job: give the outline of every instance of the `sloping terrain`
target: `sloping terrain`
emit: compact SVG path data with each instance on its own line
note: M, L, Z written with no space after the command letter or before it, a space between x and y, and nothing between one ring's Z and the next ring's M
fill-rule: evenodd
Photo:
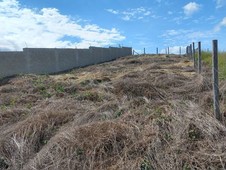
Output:
M193 63L186 58L182 58L175 56L168 57L162 56L134 56L119 59L115 61L78 69L64 74L54 75L23 75L8 79L1 80L0 85L0 169L15 170L36 170L77 169L91 170L95 169L128 170L182 169L186 170L195 169L226 169L226 127L215 119L212 112L212 90L210 69L205 68L203 75L198 75L193 69ZM220 88L221 96L221 111L225 113L226 93L225 82L221 82Z

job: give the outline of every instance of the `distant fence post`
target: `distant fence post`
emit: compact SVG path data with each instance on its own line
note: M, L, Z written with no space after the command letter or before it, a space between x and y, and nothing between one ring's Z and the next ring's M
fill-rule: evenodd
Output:
M170 52L169 47L168 46L168 56Z
M193 53L192 52L193 56L192 55L193 58L194 66L194 70L196 68L196 64L195 53L195 43L193 41L192 45L192 49Z
M202 63L201 58L201 42L198 42L198 73L201 74L201 68L202 70L201 61Z
M212 45L213 50L212 53L212 60L213 65L212 69L213 81L213 85L214 101L214 113L217 120L222 121L223 119L223 118L220 112L219 101L219 95L218 78L218 42L217 40L213 40Z
M156 48L156 55L158 55L158 48Z
M186 54L188 57L189 52L188 51L188 45L186 48Z
M181 47L179 47L179 51L180 57L182 57L181 54Z
M190 57L191 59L193 55L192 44L190 44Z
M144 50L144 56L146 54L145 51L145 47Z

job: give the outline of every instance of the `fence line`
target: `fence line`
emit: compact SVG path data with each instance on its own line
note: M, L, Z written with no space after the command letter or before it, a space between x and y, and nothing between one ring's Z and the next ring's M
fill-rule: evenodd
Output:
M213 81L213 91L214 97L213 95L214 103L214 113L216 117L220 122L221 120L222 122L223 118L220 112L219 101L219 95L218 78L218 44L217 40L213 40L212 45L213 50L212 53L212 57L213 65L212 69Z
M217 40L213 40L212 43L212 76L213 96L213 100L214 114L216 119L222 122L223 120L223 115L220 111L219 98L219 88L218 84L219 80L218 72L219 74L218 67L218 42ZM194 64L194 68L196 71L196 66L198 66L197 70L200 75L202 71L202 65L201 42L198 42L198 63L196 62L195 53L196 52L195 48L195 44L193 41L192 45L192 49L193 47L192 53ZM187 46L186 50L187 56L189 56L191 55L190 50L189 51L190 46Z
M201 74L202 68L201 61L202 63L201 59L202 61L201 54L201 42L198 42L198 73Z
M139 53L134 50L133 51L132 55L136 55L134 54L139 55L141 55Z
M193 56L194 68L195 70L196 68L196 64L195 51L195 43L193 41L192 46Z

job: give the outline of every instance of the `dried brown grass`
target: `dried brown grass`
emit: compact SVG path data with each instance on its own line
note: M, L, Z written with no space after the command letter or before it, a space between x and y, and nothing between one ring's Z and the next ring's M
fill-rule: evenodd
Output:
M212 112L212 88L209 72L199 75L192 71L191 63L185 59L175 57L167 58L163 56L141 56L124 58L108 63L77 69L65 75L47 76L38 76L34 75L20 76L9 79L0 85L0 95L0 169L13 170L17 169L32 170L46 169L50 170L61 169L80 169L88 170L94 169L99 170L104 169L127 170L138 169L143 170L164 169L226 169L226 130L225 125L216 120ZM221 102L221 110L225 113L225 82L220 82Z
M39 113L35 115L31 116L24 120L7 127L1 134L0 145L0 153L6 160L9 166L11 165L13 169L21 169L28 160L31 157L40 150L40 149L51 137L55 132L55 130L62 126L64 124L70 121L73 117L73 113L67 112L57 112L53 112L43 113Z

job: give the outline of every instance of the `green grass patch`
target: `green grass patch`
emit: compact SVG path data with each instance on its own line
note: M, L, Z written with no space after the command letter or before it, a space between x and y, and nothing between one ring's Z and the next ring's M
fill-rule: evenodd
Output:
M226 52L219 52L218 55L218 59L219 75L219 79L224 80L226 79ZM203 61L212 68L212 53L210 52L204 52L203 50L202 55L202 61Z

